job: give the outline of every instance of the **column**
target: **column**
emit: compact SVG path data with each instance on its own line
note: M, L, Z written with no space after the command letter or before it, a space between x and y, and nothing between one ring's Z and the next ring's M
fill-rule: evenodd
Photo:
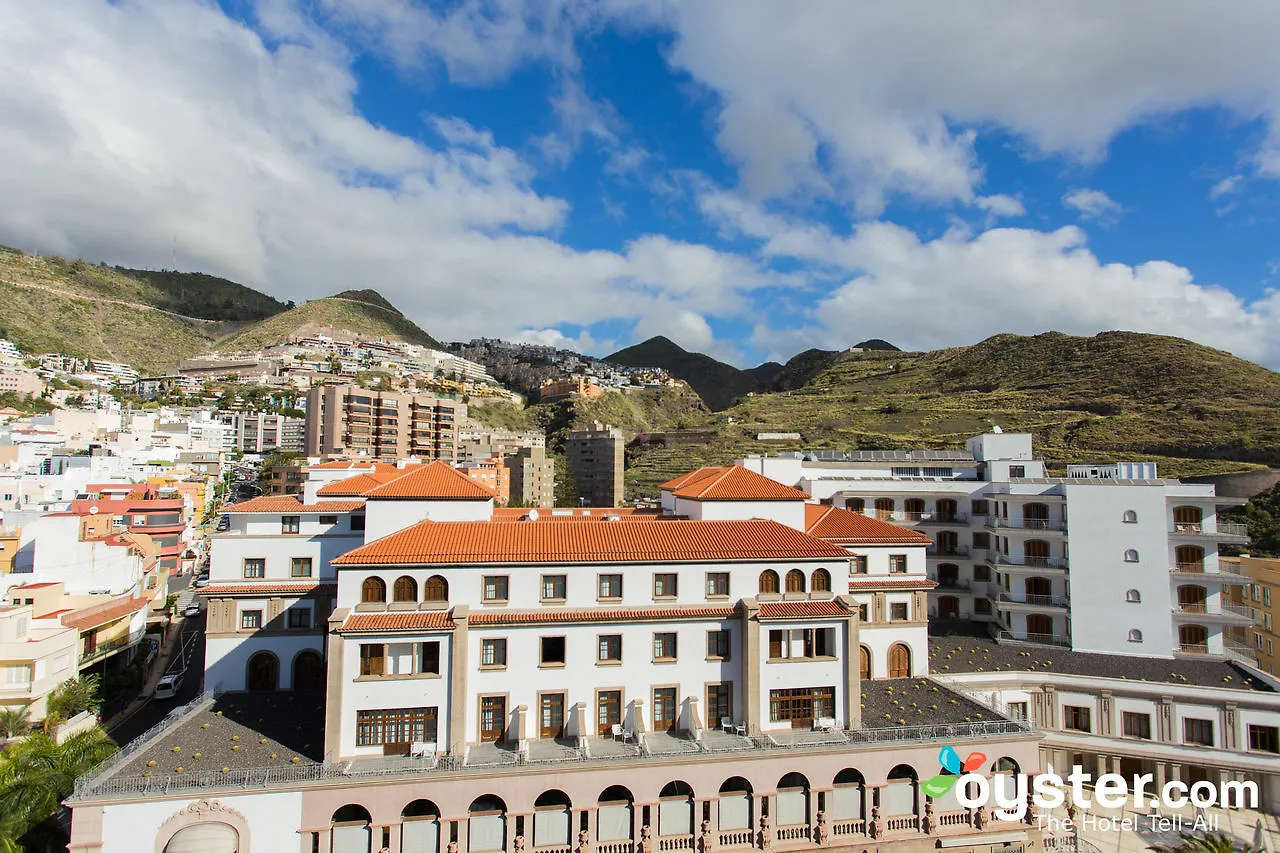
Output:
M465 750L466 738L466 719L469 702L467 691L469 606L465 605L455 605L452 610L452 617L455 627L451 638L450 681L448 707L449 718L448 749L453 756L461 756Z
M845 691L844 702L845 712L844 728L848 730L861 728L861 710L860 653L858 609L856 602L849 595L837 595L837 600L851 612L846 621L845 682Z
M1110 757L1110 762L1111 772L1115 774L1121 774L1121 757L1117 755L1114 755Z
M334 761L341 758L342 708L344 649L345 642L338 630L349 612L346 608L333 611L328 623L326 703L325 712L325 740L324 755L326 761Z
M1096 755L1096 772L1094 781L1102 775L1108 772L1108 763L1106 755L1100 753Z
M401 853L401 839L400 824L394 824L386 827L386 836L388 840L388 847L389 853ZM375 845L381 842L379 839L383 836L384 828L375 826L373 829L374 834L373 841Z
M1162 791L1167 780L1167 766L1165 762L1155 762L1154 775L1154 783L1157 791Z
M743 608L742 620L743 624L743 697L744 701L743 722L749 734L759 733L761 719L760 627L758 619L759 607L758 602L753 598L749 597L742 600Z
M1174 762L1170 764L1171 780L1174 781L1182 781L1182 764Z

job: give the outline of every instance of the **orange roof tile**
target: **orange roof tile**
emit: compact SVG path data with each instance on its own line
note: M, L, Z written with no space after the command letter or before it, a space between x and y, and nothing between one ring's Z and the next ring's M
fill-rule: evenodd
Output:
M374 631L381 632L406 631L416 631L436 629L450 629L455 626L449 611L420 611L361 613L349 614L338 632Z
M672 521L661 523L607 523L584 521L547 524L520 522L423 522L365 545L335 559L333 565L420 565L477 564L684 562L849 558L845 549L772 521Z
M664 516L658 509L644 509L633 507L598 507L569 509L551 508L538 508L536 522L552 521L556 522L579 521L605 521L609 516L614 516L623 521L644 521L669 520L674 516ZM491 520L500 522L531 521L528 517L531 509L516 507L495 507Z
M61 621L64 626L79 629L90 628L108 623L132 614L148 606L150 600L130 597L117 599L77 610L63 616Z
M548 608L537 611L514 612L498 610L490 610L472 613L469 620L472 625L505 625L586 622L641 622L689 619L732 619L738 612L735 606L673 606L667 607L633 608L604 608L588 610L568 610Z
M381 472L373 471L364 473L325 485L318 490L317 494L321 496L363 496L368 492L401 476L406 472L397 470L390 472Z
M385 484L371 490L364 495L370 499L398 499L489 500L495 497L494 492L444 462L437 460L421 466Z
M374 470L374 463L370 462L355 462L348 460L334 460L307 466L308 470Z
M866 591L870 589L892 588L899 589L913 589L928 590L937 586L936 582L927 578L908 579L894 578L889 578L881 576L873 576L849 580L849 588L850 592Z
M197 594L208 596L248 594L295 594L299 595L329 589L336 589L336 582L265 582L261 583L238 583L214 584L195 590Z
M932 540L923 533L896 525L839 507L810 504L806 506L806 532L826 540L852 544L909 544L928 545Z
M222 513L276 513L291 514L336 513L349 512L364 507L364 500L330 501L305 505L297 495L283 495L281 496L261 496L222 508Z
M710 473L722 470L720 467L703 467L679 476L659 485L660 490L672 491L679 488L686 483L696 479L700 479L706 476Z
M795 601L761 602L759 606L759 616L764 619L783 618L787 619L813 617L848 616L850 612L843 604L837 601Z
M729 466L722 468L704 468L671 490L677 498L696 500L725 501L750 500L779 501L806 501L809 497L806 493L739 466Z

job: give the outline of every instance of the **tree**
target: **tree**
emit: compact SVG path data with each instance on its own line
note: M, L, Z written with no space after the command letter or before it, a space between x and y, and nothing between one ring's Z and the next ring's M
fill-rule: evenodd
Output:
M30 726L28 709L30 707L25 705L20 708L7 708L0 709L0 734L7 738L17 737L26 734Z
M47 700L46 729L65 721L86 710L96 711L100 705L99 691L100 685L100 678L96 673L66 680L51 692Z
M1200 837L1187 833L1181 833L1181 842L1175 845L1151 845L1149 849L1163 853L1257 853L1261 848L1251 844L1244 844L1225 832L1217 832Z
M118 751L118 747L102 729L95 727L72 735L60 745L51 734L40 733L9 747L0 759L0 853L16 853L26 848L47 849L43 846L23 845L20 840L38 833L37 828L56 813L60 803L73 791L76 779Z

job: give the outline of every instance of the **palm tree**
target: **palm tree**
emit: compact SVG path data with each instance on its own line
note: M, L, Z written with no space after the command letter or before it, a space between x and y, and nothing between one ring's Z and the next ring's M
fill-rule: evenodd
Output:
M118 751L117 745L101 728L95 727L74 734L59 745L51 734L39 733L7 749L0 760L0 817L0 853L7 853L14 841L56 813L60 804L73 790L76 779Z
M19 708L0 708L0 736L7 738L17 737L26 733L30 726L28 711L29 706L23 706Z
M1239 841L1227 833L1220 832L1207 834L1201 837L1186 833L1181 834L1181 842L1175 845L1152 845L1149 849L1163 853L1259 853L1261 848Z
M46 729L65 721L86 710L97 710L101 703L99 696L100 677L96 673L66 680L50 693L47 700Z

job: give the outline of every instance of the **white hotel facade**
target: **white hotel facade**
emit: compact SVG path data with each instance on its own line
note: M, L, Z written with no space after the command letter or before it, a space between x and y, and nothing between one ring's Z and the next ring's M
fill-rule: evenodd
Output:
M302 496L258 499L231 508L232 529L214 540L205 686L223 693L192 703L158 733L79 784L74 798L73 851L138 850L137 826L161 827L144 846L157 852L299 850L303 853L595 853L731 849L1009 850L1071 843L922 792L919 782L937 773L940 747L985 753L990 775L1033 774L1078 759L1089 767L1256 781L1266 809L1280 809L1279 686L1232 662L1208 618L1203 648L1177 649L1180 572L1164 560L1185 539L1205 549L1202 575L1217 573L1213 491L1161 481L1048 481L1021 436L982 436L942 474L867 476L869 459L843 469L800 459L750 459L730 468L702 469L663 484L661 511L495 509L488 491L442 463L410 467L331 463L313 468ZM299 715L299 747L251 729L297 697L321 711L311 730ZM949 626L988 614L999 636L929 637L929 610L946 606ZM1174 526L1175 509L1200 508L1200 530ZM1081 591L1097 588L1112 616L1092 612ZM1023 583L1031 577L1058 584L1042 598ZM1107 618L1144 639L1116 639ZM1221 584L1207 582L1203 618ZM1057 620L1037 637L1035 614ZM226 729L229 717L247 718L248 729ZM989 535L977 561L972 535Z

